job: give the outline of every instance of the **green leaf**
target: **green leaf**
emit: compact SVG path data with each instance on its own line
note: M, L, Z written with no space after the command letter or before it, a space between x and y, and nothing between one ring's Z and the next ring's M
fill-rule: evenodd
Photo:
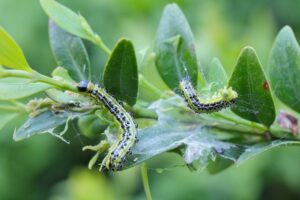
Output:
M247 160L257 155L269 150L280 147L295 146L300 146L300 141L293 141L279 140L275 140L271 142L269 142L256 144L248 147L246 149L240 156L237 162L238 165Z
M300 113L300 95L299 91L300 85L300 80L299 76L300 72L300 49L294 34L290 27L286 26L279 33L275 41L272 49L268 67L271 85L273 89L275 95L284 103L291 108Z
M53 132L55 128L66 123L68 120L73 119L80 116L82 113L67 112L69 111L55 113L51 111L46 111L33 118L30 118L14 133L13 138L15 141L19 141L30 137L37 134L41 134L45 133L56 134Z
M53 89L49 89L45 91L45 92L48 97L56 102L63 103L67 103L65 104L72 103L77 103L88 104L86 103L91 101L90 100L88 97L81 95L77 93L72 93L68 91L66 92L62 92L61 90Z
M51 74L54 79L58 79L59 80L68 82L72 84L76 84L76 83L70 76L68 72L65 68L61 67L56 67Z
M28 71L32 71L32 70L28 64L24 55L20 47L19 46L9 34L0 26L0 65L11 68Z
M129 40L125 39L121 39L117 44L113 50L107 63L104 72L103 79L104 85L108 92L113 95L118 99L126 102L130 105L134 105L137 99L138 85L137 60L136 62L135 52L133 45Z
M269 127L273 122L275 118L275 112L274 103L270 91L268 83L265 76L258 58L256 54L254 49L250 47L245 47L239 57L236 65L232 75L230 79L229 84L239 95L238 100L235 107L232 108L232 111L238 115L250 121L257 122Z
M233 160L226 159L220 156L217 156L214 161L212 161L208 164L207 169L210 174L215 174L220 172L224 170L229 167L235 163Z
M205 69L204 74L205 72L206 81L211 84L211 90L214 91L215 91L222 88L227 85L227 79L228 81L227 75L223 67L223 66L218 58L214 58L209 66L210 67L203 68Z
M1 118L0 123L0 130L3 129L4 126L15 119L22 116L26 115L27 113L25 109L25 107L19 105L19 103L0 102L0 114Z
M21 115L20 113L16 112L12 112L5 110L2 109L3 106L0 105L0 114L1 118L0 123L0 130L7 124Z
M30 79L20 78L1 78L0 81L0 100L9 100L18 99L30 96L37 93L44 91L50 88L51 88L51 86L47 84L41 83L34 83L29 80Z
M94 41L94 34L91 28L87 22L81 15L77 14L68 8L64 6L53 0L40 0L41 5L44 10L47 14L55 23L68 32L88 40Z
M52 21L50 19L49 24L49 30L50 42L53 53L58 65L63 67L67 69L70 75L74 80L78 82L82 80L90 80L90 64L87 52L82 41L79 37L72 35L66 32L59 27Z
M162 15L156 37L156 65L159 72L162 78L168 86L172 89L176 91L176 88L178 88L179 83L182 78L189 76L193 85L196 86L197 84L198 72L198 63L195 50L195 46L193 36L191 30L187 21L184 15L180 9L176 4L171 4L166 6ZM200 74L199 77L202 86L206 85L203 78Z
M80 130L80 133L87 137L92 138L98 136L105 131L105 130L108 126L109 125L105 122L99 119L100 118L93 114L89 115L88 115L80 117L78 121L78 126Z

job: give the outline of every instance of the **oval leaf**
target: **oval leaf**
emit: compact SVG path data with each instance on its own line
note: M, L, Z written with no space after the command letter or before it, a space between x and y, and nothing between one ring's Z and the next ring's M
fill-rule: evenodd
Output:
M176 88L178 88L179 83L182 78L189 76L193 85L196 86L197 84L198 72L198 63L195 50L195 46L192 33L188 23L184 15L180 9L176 4L171 4L166 6L162 15L156 37L156 65L159 72L161 76L167 85L172 89L176 91ZM201 85L204 85L204 80L200 74Z
M82 16L77 14L68 8L64 6L53 0L40 0L41 5L44 10L46 13L55 23L68 32L91 41L94 41L94 34L91 28L87 22Z
M299 76L300 72L300 49L294 34L290 27L286 26L279 33L275 41L272 49L268 67L270 79L271 84L275 95L285 104L300 113L300 95L299 91L300 85L300 80Z
M51 48L58 65L63 67L67 69L69 74L74 80L78 82L82 80L90 80L90 64L87 52L82 41L79 37L72 35L66 32L59 27L52 21L50 19L49 24L49 32Z
M225 71L223 66L218 58L214 58L209 66L205 68L205 77L207 82L211 84L211 90L214 91L215 91L226 86L228 80L227 75Z
M47 84L41 83L34 83L29 80L30 79L18 78L1 78L0 81L0 100L9 100L18 99L30 96L39 92L41 92L51 88L51 86Z
M9 34L1 27L0 28L0 65L11 68L16 69L28 71L32 71L32 70L28 64L24 55L20 47L19 46Z
M117 44L113 50L107 63L104 72L103 79L104 85L108 92L113 95L118 99L126 102L130 105L134 105L136 101L138 88L138 82L137 63L134 48L130 40L122 39Z
M249 47L245 47L239 57L236 65L232 75L229 82L229 86L230 86L238 93L239 97L235 107L232 108L232 111L238 115L246 119L251 121L260 123L266 126L270 126L273 122L275 118L275 111L274 104L269 88L269 86L257 56L253 48Z

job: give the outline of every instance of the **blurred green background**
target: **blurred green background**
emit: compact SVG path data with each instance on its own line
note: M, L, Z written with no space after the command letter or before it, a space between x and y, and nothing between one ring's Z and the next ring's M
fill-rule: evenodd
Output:
M94 199L106 200L115 199L145 199L139 169L135 168L121 172L109 177L103 175L95 170L91 171L87 170L87 163L92 154L80 150L88 142L79 135L75 129L68 134L67 139L72 143L68 145L49 135L36 136L31 139L16 143L12 139L12 134L17 121L0 132L0 200L15 199L49 199L53 200ZM168 200L225 199L247 200L256 199L300 199L300 175L299 171L300 161L300 148L290 147L273 150L246 162L240 166L232 167L217 175L210 175L205 171L197 173L192 173L185 168L171 166L180 161L178 157L171 154L163 155L150 161L150 185L154 199ZM175 2L179 4L189 21L195 37L198 54L202 66L207 66L213 57L219 57L229 75L233 67L241 49L247 45L253 46L257 51L263 65L266 65L271 46L278 31L285 25L290 25L298 37L300 33L300 1L292 0L250 0L209 1L199 0L180 0ZM155 1L151 0L71 0L61 0L60 2L85 16L92 26L102 37L111 49L120 37L127 37L133 41L137 50L137 54L153 44L160 16L164 6L172 1L166 0ZM47 25L47 18L40 6L38 0L0 0L0 23L17 41L21 46L29 62L33 68L45 74L49 74L55 67L48 40ZM94 70L93 76L97 78L105 59L105 55L90 43L86 42ZM154 169L160 166L168 166L169 170L159 173Z

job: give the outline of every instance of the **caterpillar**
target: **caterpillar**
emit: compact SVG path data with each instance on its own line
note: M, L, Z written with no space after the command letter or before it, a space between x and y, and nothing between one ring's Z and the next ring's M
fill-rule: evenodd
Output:
M107 170L114 171L121 171L127 155L131 154L131 149L137 141L137 128L135 123L132 117L115 98L108 94L104 88L100 88L99 86L87 81L81 81L77 86L78 91L87 93L94 99L99 103L104 105L115 118L119 124L122 130L122 133L119 141L110 146L107 154L104 158L102 162L100 168L100 172L104 166Z
M224 88L219 90L210 98L204 99L198 96L189 79L190 78L184 78L184 79L180 81L179 88L180 91L185 100L190 108L197 113L208 113L220 111L222 109L230 106L235 103L238 97L238 94L230 87L228 88L224 87Z

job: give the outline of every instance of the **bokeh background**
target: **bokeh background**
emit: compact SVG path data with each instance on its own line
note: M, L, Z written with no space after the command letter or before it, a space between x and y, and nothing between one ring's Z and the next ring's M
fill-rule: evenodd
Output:
M110 177L105 176L95 170L89 171L87 167L88 160L93 155L88 152L82 152L81 149L88 141L80 136L75 129L68 134L67 138L72 144L66 144L50 135L40 135L21 142L13 142L12 137L14 127L21 123L17 121L7 126L0 132L0 199L6 200L15 199L31 200L38 199L65 200L99 199L108 200L114 199L127 200L145 199L140 174L139 168L134 168L117 173ZM205 170L196 173L182 167L175 167L175 162L180 162L180 158L171 154L165 154L150 161L149 166L150 185L154 199L165 200L230 199L234 200L271 199L300 199L300 148L290 147L273 150L265 153L238 166L232 167L217 175L209 175ZM213 57L219 57L229 75L241 50L246 45L254 46L263 65L266 66L270 50L275 37L279 30L285 25L290 25L298 36L300 36L300 1L294 0L230 0L226 1L208 0L175 0L185 13L194 33L199 59L202 66L208 65ZM155 1L151 0L61 0L60 2L85 16L92 26L102 37L111 49L120 37L126 37L132 40L137 50L137 54L153 44L160 16L164 6L172 1L166 0ZM55 67L48 40L47 19L40 6L38 0L0 0L0 23L17 41L21 46L31 66L35 69L45 74L49 74ZM96 75L105 61L105 55L90 43L86 42L87 47ZM167 170L160 172L155 169L160 166L166 166Z

